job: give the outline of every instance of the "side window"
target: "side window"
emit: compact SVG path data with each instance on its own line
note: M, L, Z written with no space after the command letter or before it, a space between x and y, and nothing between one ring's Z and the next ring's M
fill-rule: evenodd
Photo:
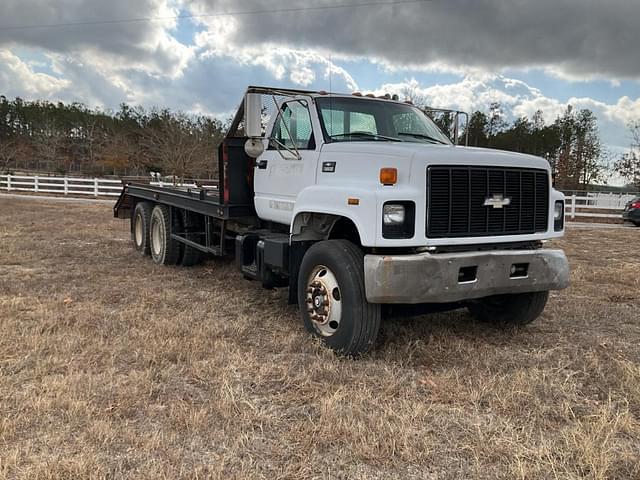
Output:
M285 104L282 108L273 130L273 137L279 142L289 148L306 149L315 149L315 144L310 114L306 103L298 101L292 101Z

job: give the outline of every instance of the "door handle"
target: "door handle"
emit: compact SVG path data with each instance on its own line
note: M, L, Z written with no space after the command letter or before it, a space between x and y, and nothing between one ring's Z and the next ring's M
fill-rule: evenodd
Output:
M260 169L266 169L267 167L268 161L266 160L261 160L257 162L256 161L256 166Z

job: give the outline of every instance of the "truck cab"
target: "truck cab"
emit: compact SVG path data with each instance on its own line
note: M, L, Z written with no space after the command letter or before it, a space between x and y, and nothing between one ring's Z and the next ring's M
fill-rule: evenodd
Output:
M380 326L382 305L433 304L454 308L465 307L478 319L490 322L521 325L531 322L542 313L550 290L566 288L569 281L568 263L563 251L543 248L544 242L564 234L564 196L553 188L549 162L541 158L509 152L460 146L453 142L416 106L393 98L249 87L220 150L219 216L195 222L190 236L175 231L168 238L188 248L223 254L225 241L233 238L236 261L243 276L261 281L266 286L288 286L291 301L297 301L305 327L336 351L349 355L361 355L373 346ZM177 216L208 215L196 204L170 203ZM221 228L220 247L214 250L206 243L211 222ZM141 199L134 186L129 192L131 209ZM205 201L208 193L188 191ZM159 193L144 198L159 200ZM137 230L144 240L144 227ZM233 207L238 213L230 219Z

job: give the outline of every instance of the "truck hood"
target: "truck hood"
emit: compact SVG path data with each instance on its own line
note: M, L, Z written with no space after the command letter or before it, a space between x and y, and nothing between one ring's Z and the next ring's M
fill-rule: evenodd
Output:
M357 141L359 142L336 142L322 145L322 152L331 153L347 154L357 156L371 156L393 158L412 159L416 162L424 163L428 165L444 164L449 165L489 165L528 168L550 169L549 163L545 159L531 155L493 149L408 142Z

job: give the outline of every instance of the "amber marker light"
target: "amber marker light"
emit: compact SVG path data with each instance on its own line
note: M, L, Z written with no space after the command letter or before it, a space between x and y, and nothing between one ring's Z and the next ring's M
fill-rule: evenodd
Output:
M384 185L395 185L397 182L397 168L381 168L379 175L380 183Z

